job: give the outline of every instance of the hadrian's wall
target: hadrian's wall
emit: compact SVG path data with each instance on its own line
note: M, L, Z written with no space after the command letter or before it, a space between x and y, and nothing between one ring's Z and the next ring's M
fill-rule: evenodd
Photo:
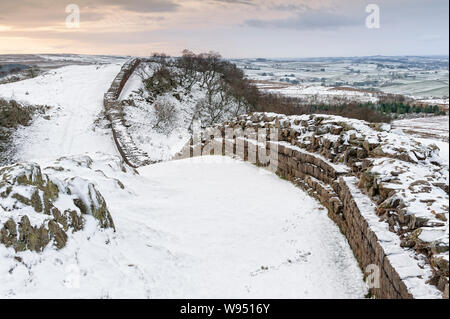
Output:
M448 165L442 163L435 147L421 145L406 136L392 133L389 127L335 116L316 115L290 116L268 113L255 113L241 116L216 127L214 135L208 133L198 140L194 137L174 159L201 155L207 149L207 153L242 157L261 166L267 166L280 176L300 186L327 207L330 218L335 221L347 238L361 269L372 278L378 279L379 286L371 289L371 293L378 298L448 298L449 282L448 246L449 228L448 224L449 176ZM122 107L118 99L127 80L140 63L141 59L132 59L123 66L104 98L105 113L111 122L115 143L125 162L132 167L140 167L151 163L147 154L136 147L124 124ZM277 131L276 136L269 136L273 129ZM211 151L210 136L214 143Z
M134 168L150 164L151 163L147 154L138 148L127 131L124 120L124 116L122 106L118 99L128 79L141 62L141 59L136 58L128 61L122 66L121 70L113 81L108 91L104 96L104 103L105 113L109 121L110 121L113 134L113 139L120 154L126 163L130 166Z
M213 129L209 129L202 137L192 139L175 159L196 156L204 153L237 156L261 166L268 166L278 175L302 187L328 208L329 216L338 225L348 241L361 268L368 275L378 275L372 271L379 271L379 286L370 290L378 298L448 298L448 207L444 204L448 199L448 169L435 162L434 151L419 145L407 145L408 138L387 133L381 125L370 126L360 122L339 117L319 116L285 116L273 114L256 113L239 117ZM424 168L423 175L434 175L434 180L425 178L418 184L419 175L408 176L411 167ZM424 212L413 213L408 201L417 201ZM437 235L421 237L419 232L431 232ZM412 189L411 194L402 194L402 187ZM397 143L402 147L393 147ZM393 185L400 186L396 190Z

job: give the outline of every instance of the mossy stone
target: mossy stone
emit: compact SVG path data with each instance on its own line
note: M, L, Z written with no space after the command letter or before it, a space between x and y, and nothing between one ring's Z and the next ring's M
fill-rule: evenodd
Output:
M34 209L36 212L40 213L43 211L43 207L41 198L39 194L39 190L36 189L33 193L31 197L31 205Z

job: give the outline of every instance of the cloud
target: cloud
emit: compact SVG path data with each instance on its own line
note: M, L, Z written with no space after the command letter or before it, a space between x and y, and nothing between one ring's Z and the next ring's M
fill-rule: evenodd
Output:
M125 1L121 0L98 0L95 2L106 5L110 4L118 6L125 10L137 12L170 12L174 11L178 8L178 4L173 1L169 0L129 0Z
M124 10L136 12L171 12L176 10L180 6L173 0L129 0L125 1L121 0L77 0L72 2L82 8L99 8L111 6L114 6ZM64 7L71 2L56 2L53 0L25 0L3 1L0 1L0 12L7 14L15 14L23 12L38 11L44 10L52 12L59 11L63 6Z
M173 12L177 10L179 5L173 0L130 0L126 1L118 0L77 0L73 2L79 6L81 19L82 24L87 23L92 23L101 22L97 25L101 27L103 22L114 24L112 20L119 21L129 20L136 15L145 16L148 21L154 19L151 15L152 13L159 14L167 12ZM2 18L2 24L8 25L16 29L31 28L59 28L64 27L64 23L68 14L65 9L68 2L45 0L24 0L6 1L0 0L0 11ZM141 23L145 20L141 18L136 18L135 23ZM163 19L158 18L160 22Z
M271 19L267 20L257 19L250 19L245 21L244 25L257 28L272 28L285 29L304 30L325 29L359 25L363 26L365 17L364 15L359 16L342 14L331 12L323 12L315 10L311 10L299 13L296 16L284 19Z
M279 11L298 12L303 12L309 10L310 8L308 5L304 4L295 4L289 3L287 4L276 4L270 7L270 9L276 10Z
M253 0L213 0L214 2L218 3L235 4L253 5L257 5L256 4Z
M89 52L130 53L156 51L164 51L175 54L186 47L199 51L215 50L222 52L224 56L255 56L316 55L326 53L331 55L362 54L389 54L427 52L432 53L448 52L448 0L240 0L68 0L64 1L48 0L0 0L0 52L14 47L22 52L33 51L57 51L58 45L64 45L66 51ZM381 29L365 29L366 9L367 3L378 3L381 10ZM81 11L81 29L67 29L65 25L66 13L65 8L68 3L77 3ZM294 33L303 41L292 41Z

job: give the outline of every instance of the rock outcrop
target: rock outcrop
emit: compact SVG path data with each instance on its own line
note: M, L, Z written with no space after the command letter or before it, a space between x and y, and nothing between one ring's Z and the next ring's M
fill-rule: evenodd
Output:
M76 176L61 178L57 173L65 170L62 165L63 161L68 159L62 158L53 165L43 169L35 163L20 163L0 168L0 243L8 247L12 247L17 251L29 250L39 252L52 242L58 248L63 248L66 244L69 232L75 232L83 229L86 215L90 215L96 219L100 228L114 228L114 222L108 210L106 202L93 183L86 179ZM90 158L71 159L73 165L89 165Z

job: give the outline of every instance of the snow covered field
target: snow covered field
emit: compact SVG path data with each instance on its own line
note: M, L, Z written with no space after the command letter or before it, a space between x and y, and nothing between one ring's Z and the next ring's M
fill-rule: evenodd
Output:
M18 252L0 245L0 297L5 298L82 298L192 298L196 297L253 298L363 298L367 291L361 272L346 240L337 227L328 217L325 209L302 191L291 184L250 164L220 157L212 157L161 163L139 169L139 175L123 171L116 165L118 160L109 129L98 127L94 123L102 109L103 94L120 68L120 63L98 66L69 66L55 70L33 79L0 86L0 97L36 104L47 104L52 106L49 119L39 118L29 127L18 132L16 140L20 145L16 160L33 160L44 166L49 165L60 156L70 156L63 161L64 169L94 183L106 200L117 230L101 230L88 218L85 230L69 235L67 246L59 251L49 245L42 253ZM75 165L80 154L88 154L94 160L91 168ZM118 187L118 179L125 188Z
M281 85L298 83L306 87L311 85L324 90L330 87L339 86L347 86L360 89L377 89L383 92L412 96L418 99L429 99L431 104L448 104L449 86L448 56L422 56L418 57L402 56L391 57L374 56L368 57L285 59L244 59L232 60L243 69L248 77L255 80L277 82ZM301 89L288 92L291 96L295 93L302 98ZM353 96L351 92L348 97L358 100L358 96Z
M346 88L331 88L319 85L295 85L281 86L278 88L272 84L257 83L258 88L264 91L294 98L300 98L311 103L317 103L321 102L325 103L329 103L330 101L341 102L357 101L363 103L369 102L376 103L378 99L375 94L356 89Z

